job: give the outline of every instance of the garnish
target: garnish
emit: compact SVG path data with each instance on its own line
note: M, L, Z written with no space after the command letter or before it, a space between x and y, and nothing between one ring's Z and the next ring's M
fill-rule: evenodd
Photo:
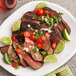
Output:
M15 69L19 69L19 66L16 66Z
M44 34L43 31L40 31L40 37Z
M40 25L40 23L41 22L37 21L36 24Z
M36 44L33 50L36 54L37 51L37 47Z
M15 62L19 62L21 60L19 59L15 60L13 61Z
M13 52L16 50L12 49Z
M46 55L46 51L41 51L42 56L43 55Z
M36 15L32 15L34 16L31 18L35 19L36 17Z
M35 30L31 27L30 29L33 31Z
M38 19L40 22L42 19L42 17L40 15Z
M39 55L39 54L35 54L35 55L38 59Z
M20 45L19 44L19 48L24 49L24 47Z
M37 39L40 38L40 35L38 34L37 33L35 38Z
M32 55L32 51L29 51L29 54Z
M61 12L59 12L59 15L63 15L63 13Z

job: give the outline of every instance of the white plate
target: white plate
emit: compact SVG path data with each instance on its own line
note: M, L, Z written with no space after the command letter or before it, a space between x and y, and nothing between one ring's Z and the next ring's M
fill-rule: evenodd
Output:
M60 54L56 54L57 58L58 58L58 62L56 63L45 63L42 68L38 69L39 70L34 70L28 67L26 68L20 67L20 69L16 70L13 68L11 68L13 67L4 63L2 54L0 52L0 65L4 68L11 73L15 75L22 76L41 76L53 71L54 70L56 69L65 63L75 54L76 50L76 33L75 35L76 31L76 21L72 15L66 10L60 6L53 3L48 2L44 1L32 1L34 2L30 2L24 5L15 12L9 17L4 21L0 28L0 38L6 36L11 36L12 30L12 26L14 22L22 17L25 12L30 11L31 11L36 7L38 3L44 2L49 5L47 6L59 12L63 12L64 13L63 17L64 19L68 24L71 28L72 32L71 33L71 42L66 42L65 48ZM0 44L1 47L3 45L1 44Z

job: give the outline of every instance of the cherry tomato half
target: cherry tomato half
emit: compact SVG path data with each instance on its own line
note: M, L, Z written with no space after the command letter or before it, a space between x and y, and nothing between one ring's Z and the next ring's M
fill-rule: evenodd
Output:
M49 11L45 10L44 13L49 15L51 13Z
M23 50L19 48L16 49L17 54L21 54L21 53Z
M30 39L34 41L35 39L35 35L30 35Z
M37 43L38 50L39 49L43 48L42 47L42 44L41 43Z
M38 10L38 8L35 8L34 11L36 14Z
M16 41L16 37L11 37L12 41Z
M44 12L43 9L38 9L37 12L38 15L41 16L42 16Z
M20 65L16 62L13 62L12 65L15 69L18 65L19 66Z
M40 38L35 41L38 43L42 43L42 42L41 38Z

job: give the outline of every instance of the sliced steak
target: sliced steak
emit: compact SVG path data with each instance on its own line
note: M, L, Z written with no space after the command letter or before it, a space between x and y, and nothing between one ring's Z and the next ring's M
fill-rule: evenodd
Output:
M8 54L12 60L17 60L18 58L18 57L14 51L12 51L12 46L9 46L8 53Z
M19 53L20 62L23 67L27 67L28 65L24 60L21 53L20 55Z
M38 69L42 67L43 63L39 62L33 60L28 53L24 52L22 54L23 58L28 64L29 65L33 68L36 69Z
M53 54L53 50L51 46L51 41L48 39L42 43L42 49L46 51L48 55L49 54Z
M3 55L8 52L9 46L4 46L6 47L0 47L1 52Z

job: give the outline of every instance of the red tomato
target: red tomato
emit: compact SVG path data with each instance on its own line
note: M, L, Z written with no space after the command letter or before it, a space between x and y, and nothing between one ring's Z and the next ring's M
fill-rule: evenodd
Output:
M42 48L42 44L40 43L37 44L38 49L41 49Z
M42 42L41 38L40 38L35 41L38 43L42 43Z
M20 65L16 62L13 62L12 65L15 69L18 65L19 66Z
M42 41L46 41L46 37L43 35L42 34L41 39Z
M18 43L17 48L19 48L20 44L19 45Z
M51 16L56 15L58 15L56 13L52 12L51 11Z
M16 41L16 37L11 37L12 41Z
M30 35L30 39L34 41L35 39L35 35Z
M19 48L16 49L17 54L21 54L21 53L23 50Z
M43 55L43 57L44 59L46 55Z
M51 13L49 11L45 10L44 13L49 15Z
M24 34L25 37L30 37L30 32L29 31L25 31Z
M38 9L37 14L40 16L42 16L44 12L43 9Z
M57 45L56 43L53 43L52 46L53 49L55 49Z
M49 33L45 33L45 36L46 38L50 38L50 34Z
M38 10L38 8L35 8L34 11L36 14Z

